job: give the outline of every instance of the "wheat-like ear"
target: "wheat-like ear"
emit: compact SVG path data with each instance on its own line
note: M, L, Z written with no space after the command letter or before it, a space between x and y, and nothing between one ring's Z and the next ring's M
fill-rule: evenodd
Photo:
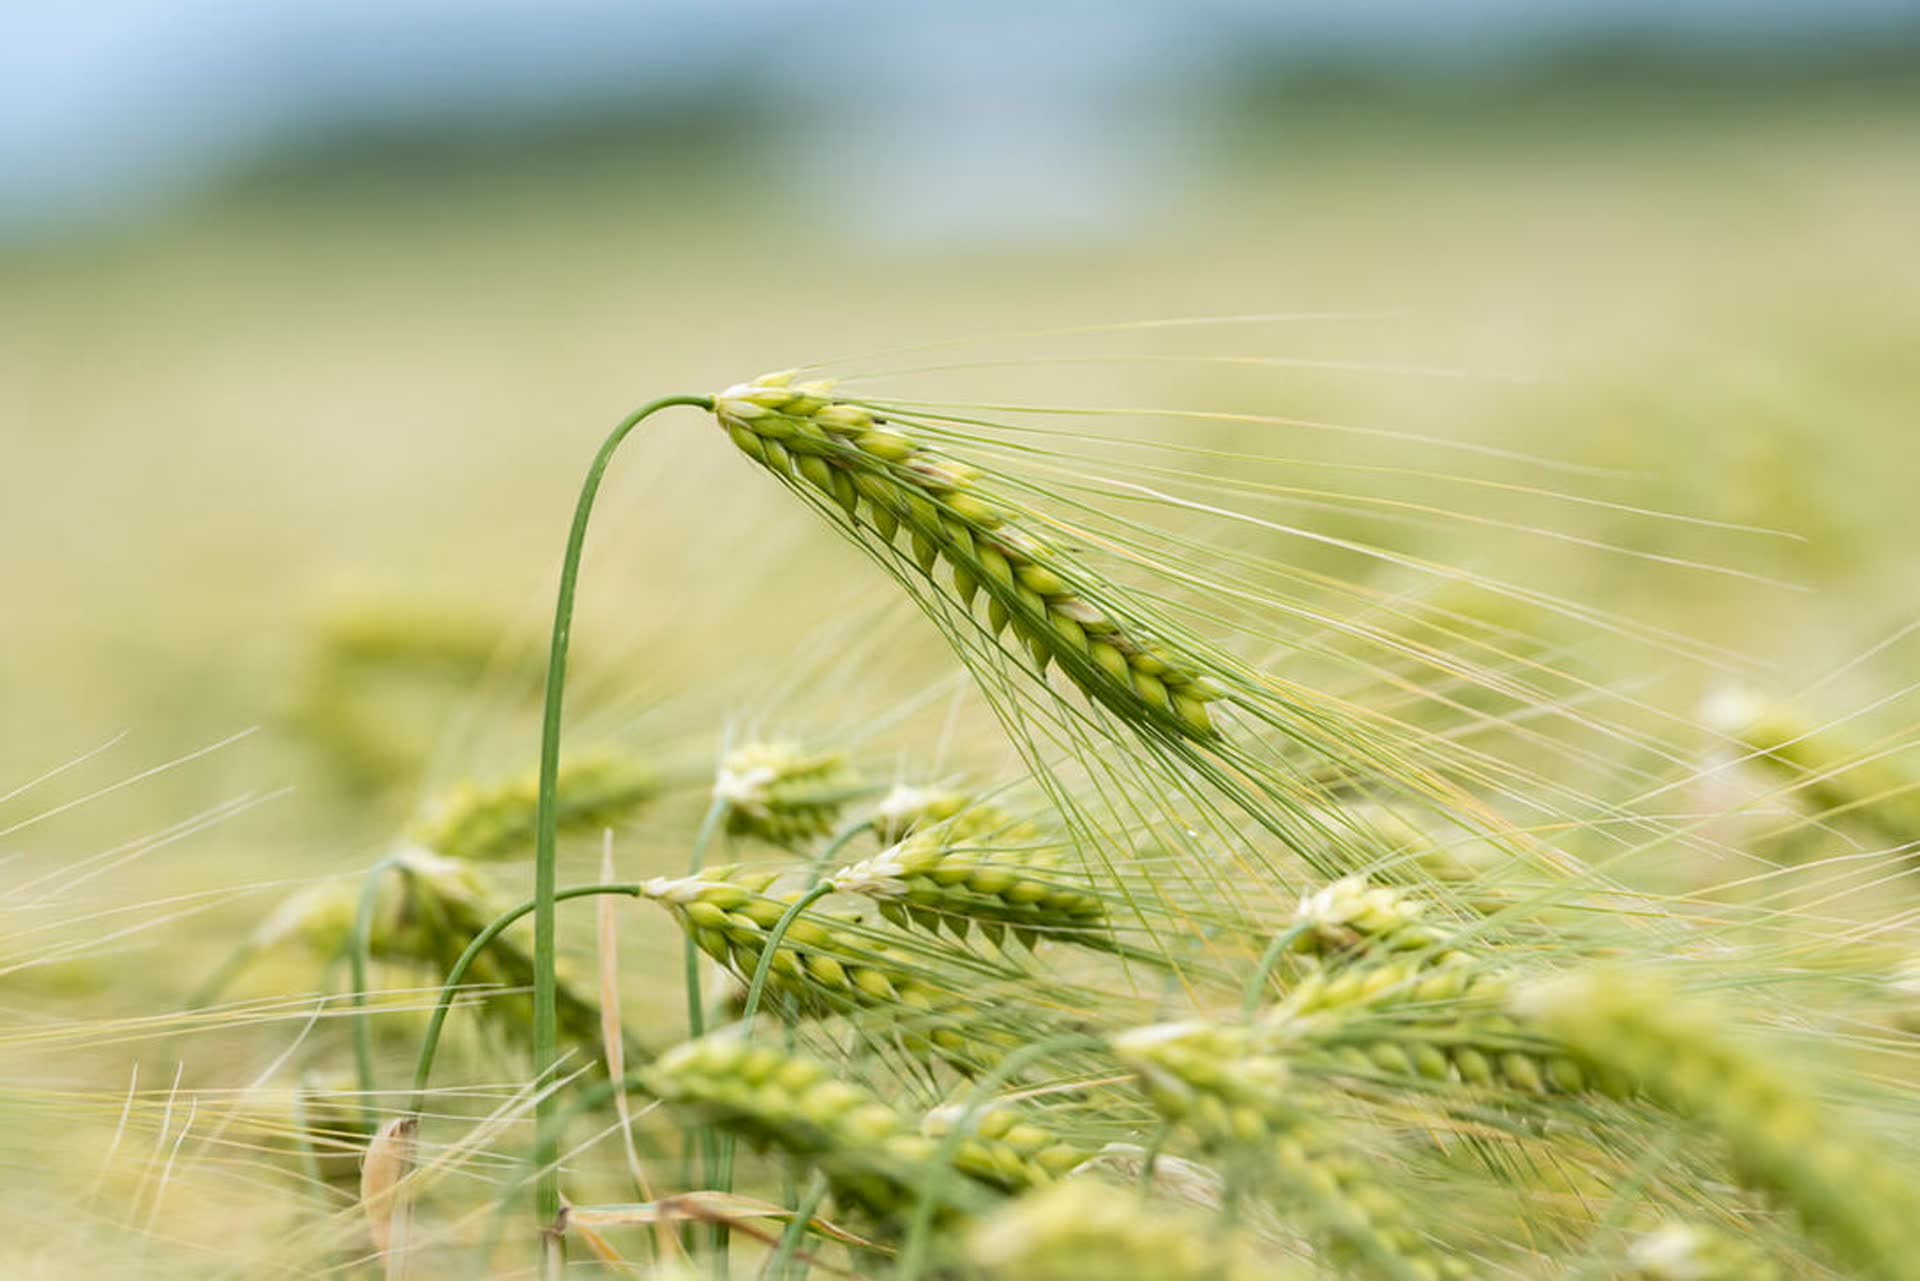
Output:
M1629 1091L1616 1074L1592 1078L1577 1062L1506 1009L1513 986L1511 976L1465 960L1432 967L1406 957L1312 972L1258 1018L1263 1050L1301 1061L1367 1077L1403 1077L1442 1085L1454 1083L1485 1089L1496 1087L1532 1094Z
M1708 719L1735 739L1755 765L1779 777L1792 796L1819 822L1846 825L1902 848L1920 840L1920 781L1894 755L1909 745L1904 739L1876 743L1859 741L1844 728L1817 723L1786 700L1728 693L1709 701Z
M826 1174L838 1198L885 1222L900 1223L920 1195L927 1165L938 1155L939 1122L918 1126L870 1091L852 1083L834 1065L717 1034L673 1048L641 1075L645 1090L669 1104L690 1110L761 1145L770 1145L809 1162ZM952 1168L966 1178L957 1185L948 1180L949 1203L940 1207L944 1216L982 1205L989 1190L1015 1191L1053 1180L1089 1156L1009 1112L989 1113L956 1152Z
M408 828L409 841L448 858L480 862L531 855L536 821L538 775L531 771L525 775L487 786L464 781L435 799L421 819ZM647 763L630 755L609 751L563 759L556 782L556 824L562 832L590 832L620 826L657 797L662 787L658 772Z
M1258 1028L1190 1020L1132 1030L1114 1040L1119 1059L1138 1074L1155 1107L1170 1121L1185 1127L1204 1149L1249 1169L1326 1243L1335 1262L1386 1281L1462 1281L1472 1273L1464 1261L1439 1250L1426 1237L1403 1202L1379 1181L1366 1159L1348 1147L1331 1118L1316 1113L1313 1099L1299 1090L1284 1060L1267 1051Z
M737 835L750 835L779 846L792 847L830 833L846 805L866 789L842 753L811 750L791 742L751 742L729 752L720 763L713 789L716 804L724 807L728 831Z
M965 1071L995 1062L1008 1046L1007 1037L973 1015L963 993L931 979L926 966L916 966L892 947L841 918L808 909L792 920L776 947L765 978L769 989L790 998L803 1014L816 1015L870 1010L894 1019L900 1044L917 1053L935 1052ZM756 974L774 929L801 893L767 894L778 873L722 868L687 877L654 879L642 885L642 894L669 909L701 950L746 982Z
M946 928L964 937L975 924L997 945L1009 929L1029 947L1045 935L1099 946L1106 941L1106 905L1085 877L1067 871L1058 838L1051 840L1037 827L984 804L954 807L950 817L932 821L932 814L950 808L944 797L904 823L898 815L890 818L888 828L906 827L907 833L881 853L836 871L829 880L836 890L875 899L883 916L900 927Z
M1307 1281L1316 1274L1302 1263L1256 1248L1245 1232L1222 1228L1219 1220L1146 1203L1122 1188L1086 1177L1046 1187L1024 1195L981 1223L969 1236L967 1258L992 1281Z
M976 471L914 439L901 425L861 406L832 398L830 383L793 383L790 374L775 374L733 387L713 398L714 413L739 449L786 481L811 485L888 545L905 532L915 561L930 578L937 564L947 565L953 596L964 609L984 593L990 629L997 635L1011 629L1042 668L1054 660L1082 690L1123 719L1205 739L1216 733L1206 705L1221 694L1195 662L1148 634L1113 587L1018 519L1016 509L987 492Z
M1815 1086L1726 1027L1716 1009L1682 997L1646 976L1597 969L1546 980L1518 989L1511 1003L1516 1015L1557 1041L1589 1070L1620 1075L1631 1081L1648 1100L1698 1124L1725 1144L1735 1171L1743 1180L1776 1196L1851 1266L1882 1281L1920 1280L1920 1184L1867 1134L1857 1132L1821 1100Z

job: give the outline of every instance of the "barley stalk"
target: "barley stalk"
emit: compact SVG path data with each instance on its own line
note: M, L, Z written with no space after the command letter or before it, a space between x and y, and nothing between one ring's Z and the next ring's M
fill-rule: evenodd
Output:
M1086 694L1125 720L1189 737L1210 738L1216 733L1206 704L1221 695L1194 661L1156 641L1130 619L1123 598L1086 566L1021 524L1016 509L986 492L977 471L914 440L899 424L857 405L833 399L829 383L793 384L789 374L774 374L730 388L714 398L714 415L742 451L789 482L810 484L889 546L905 531L914 561L931 580L936 565L946 564L954 597L965 608L984 592L989 626L996 635L1011 629L1042 669L1054 660Z

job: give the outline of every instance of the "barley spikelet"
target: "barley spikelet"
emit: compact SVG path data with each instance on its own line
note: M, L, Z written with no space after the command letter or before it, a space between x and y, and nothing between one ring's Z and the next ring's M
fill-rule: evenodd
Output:
M776 1147L817 1167L826 1175L837 1197L883 1221L898 1221L917 1200L926 1165L938 1154L937 1124L921 1128L869 1091L847 1081L842 1070L813 1059L748 1044L736 1036L718 1035L683 1044L661 1056L642 1078L648 1091L671 1105L690 1109L758 1144ZM954 1169L966 1177L945 1212L981 1203L983 1193L1016 1191L1053 1181L1087 1156L1009 1113L989 1112L956 1154Z
M964 607L985 593L989 624L996 635L1010 628L1043 668L1054 660L1084 692L1123 719L1185 736L1208 738L1216 734L1206 704L1220 695L1196 663L1158 643L1128 619L1124 602L1093 573L1020 523L1015 508L985 492L976 471L915 441L902 427L860 406L832 399L828 383L791 384L790 374L775 374L730 388L713 398L716 417L740 449L787 481L809 483L890 546L904 529L915 561L931 579L936 564L946 563L954 595Z
M488 787L462 782L434 802L427 814L408 831L409 840L444 857L481 862L532 854L538 786L538 773L530 772L521 777ZM562 761L557 775L556 818L559 831L589 832L619 825L653 800L661 789L657 773L644 763L630 757L610 753Z
M1296 1090L1285 1061L1264 1051L1257 1028L1195 1021L1136 1029L1117 1038L1113 1045L1122 1062L1139 1075L1157 1111L1190 1131L1206 1150L1247 1163L1269 1182L1285 1205L1299 1210L1335 1262L1392 1281L1448 1281L1470 1275L1464 1263L1439 1251L1427 1241L1400 1200L1376 1180L1365 1159L1343 1147L1337 1128L1311 1111L1310 1102Z
M1002 811L979 801L968 793L959 789L901 784L896 786L879 801L870 817L870 827L878 840L891 846L918 829L936 824L980 824L989 829L997 829L1013 820Z
M775 845L794 846L830 833L847 803L861 792L861 784L843 756L836 753L809 751L791 742L749 743L728 753L717 772L713 796L725 805L728 831L737 835L751 835Z
M1303 1281L1313 1274L1293 1261L1276 1259L1255 1250L1242 1233L1221 1230L1218 1220L1143 1203L1122 1188L1078 1178L1024 1195L981 1223L969 1237L968 1257L992 1281L1251 1281Z
M1370 1076L1385 1074L1436 1083L1517 1090L1526 1094L1579 1093L1600 1085L1549 1040L1530 1030L1505 1007L1512 986L1508 976L1465 961L1432 967L1403 959L1311 973L1259 1019L1263 1050L1301 1060L1320 1059L1337 1069Z
M1811 1085L1724 1029L1715 1011L1634 976L1592 971L1535 984L1515 994L1516 1012L1556 1039L1587 1068L1624 1074L1653 1102L1699 1124L1726 1144L1736 1174L1793 1208L1806 1227L1861 1273L1887 1281L1920 1279L1920 1186L1863 1134L1856 1133L1821 1102Z
M1301 931L1294 945L1297 951L1324 957L1344 957L1364 953L1376 955L1417 951L1431 953L1434 964L1444 964L1455 958L1442 948L1447 933L1423 920L1431 905L1399 887L1370 885L1364 875L1343 877L1319 890L1303 895L1294 918Z
M1106 919L1105 904L1084 881L1063 871L1060 848L1048 846L1038 828L1009 819L997 829L988 827L977 809L956 818L915 830L880 854L840 869L830 879L837 890L875 899L882 914L903 929L914 923L932 931L944 926L963 938L975 924L997 945L1009 927L1028 947L1045 935L1099 944Z
M1748 1242L1726 1232L1699 1223L1670 1222L1635 1239L1628 1253L1632 1281L1779 1281L1783 1274L1779 1264Z
M975 1113L955 1155L955 1166L973 1177L1007 1191L1016 1191L1060 1178L1086 1162L1093 1155L1087 1148L1064 1140L1012 1107L990 1107ZM937 1141L948 1137L962 1114L958 1105L933 1109L921 1120L920 1133Z
M905 1047L917 1053L935 1052L967 1070L996 1060L1005 1045L993 1030L975 1025L964 1030L951 1024L966 1015L966 1003L953 990L930 983L885 945L851 930L846 921L809 910L794 920L778 946L768 972L768 988L792 1000L801 1013L814 1016L862 1009L900 1016L899 1039ZM717 867L692 877L656 878L643 885L643 894L669 909L701 949L744 981L751 979L766 948L768 934L799 895L796 891L777 896L764 893L777 875Z

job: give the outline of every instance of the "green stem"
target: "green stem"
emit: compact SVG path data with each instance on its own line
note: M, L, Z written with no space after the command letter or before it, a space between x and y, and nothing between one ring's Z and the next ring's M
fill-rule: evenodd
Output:
M749 985L739 1024L750 1034L750 1026L760 1004L778 948L793 924L808 907L834 891L832 885L818 884L787 907L768 933ZM731 1192L734 1149L732 1138L728 1136L720 1141L712 1186L722 1192ZM717 1225L716 1249L725 1250L725 1225Z
M393 859L385 858L373 865L364 877L348 944L351 995L354 1008L353 1031L357 1083L363 1122L370 1137L378 1128L378 1118L373 1099L376 1088L370 1022L366 1010L366 1002L372 918L377 906L377 894L381 876L396 865Z
M787 908L770 931L751 979L740 1019L741 1027L749 1029L763 996L777 949L792 925L806 908L832 892L832 886L821 883L832 859L848 844L871 826L871 820L861 820L842 830L813 858L810 866L806 893ZM710 1156L711 1186L722 1192L731 1192L735 1147L732 1135L718 1138L717 1148ZM715 1276L723 1281L726 1275L729 1234L726 1224L715 1224Z
M627 416L610 433L591 462L578 496L560 573L545 686L537 801L534 902L533 1066L536 1080L545 1081L558 1060L558 1014L556 964L556 794L566 667L579 571L589 519L604 473L615 451L633 429L652 414L677 405L712 410L711 398L683 395L657 399ZM535 1163L540 1172L535 1199L537 1222L544 1233L557 1223L561 1205L557 1160L558 1136L549 1125L556 1105L550 1090L542 1090L536 1099ZM543 1252L542 1272L551 1272L553 1260Z
M1243 992L1241 1013L1244 1018L1250 1018L1258 1007L1265 992L1272 971L1307 927L1303 922L1275 935L1265 951L1254 973L1249 979Z
M829 1191L825 1176L815 1173L804 1196L794 1203L794 1213L762 1271L762 1276L773 1281L787 1281L790 1265L809 1224Z
M687 1008L689 1039L696 1039L705 1034L705 1015L700 953L690 929L683 940L683 985ZM703 868L706 853L728 810L728 804L722 797L714 796L696 832L689 858L689 876L698 875ZM701 1170L708 1176L714 1175L723 1162L722 1146L711 1128L702 1128L698 1137ZM684 1148L681 1166L682 1186L693 1186L695 1182L694 1144L690 1141ZM715 1223L710 1232L716 1246L715 1259L725 1258L719 1246L725 1240L723 1227ZM689 1224L683 1233L688 1249L692 1248L693 1225Z
M757 1010L770 974L776 950L793 924L806 908L833 892L833 886L823 884L815 886L787 907L769 931L749 985L740 1019L742 1025L750 1024Z
M943 1200L961 1146L971 1134L977 1114L991 1099L994 1093L1031 1064L1047 1056L1069 1050L1101 1047L1105 1041L1085 1033L1070 1033L1026 1045L1014 1051L974 1084L926 1167L921 1189L899 1258L895 1281L917 1281L926 1265L936 1207Z
M683 961L688 1017L689 1039L696 1039L705 1033L705 1015L700 974L700 953L690 931L684 942ZM703 868L706 852L727 810L727 802L717 796L709 807L696 833L689 860L689 876L698 875Z
M414 1075L411 1110L416 1116L424 1110L426 1093L445 1021L472 964L491 942L509 927L535 910L535 900L527 900L498 917L475 936L448 972L423 1037ZM554 893L555 903L584 897L612 894L640 897L644 891L639 883L610 883L571 887Z

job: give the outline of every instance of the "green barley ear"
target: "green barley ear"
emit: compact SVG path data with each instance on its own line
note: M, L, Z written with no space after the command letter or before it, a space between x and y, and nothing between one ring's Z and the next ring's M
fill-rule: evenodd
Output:
M1423 920L1431 905L1408 891L1394 886L1371 886L1363 875L1352 875L1302 896L1294 918L1301 931L1295 944L1297 950L1323 956L1436 950L1446 934Z
M1628 1255L1632 1281L1779 1281L1783 1274L1781 1266L1752 1244L1727 1232L1698 1223L1671 1222L1641 1236L1632 1243Z
M1303 1067L1326 1065L1342 1073L1516 1091L1526 1094L1576 1094L1601 1087L1551 1041L1530 1030L1505 1008L1513 986L1509 976L1464 960L1433 966L1402 958L1317 971L1305 977L1258 1019L1265 1049L1300 1062Z
M1042 668L1054 660L1085 693L1124 720L1189 737L1208 739L1216 733L1206 705L1222 695L1194 662L1145 632L1114 587L1023 522L1016 506L990 493L975 470L917 441L905 426L858 405L832 398L830 382L798 383L784 372L734 386L714 397L714 414L738 447L789 485L808 485L845 512L847 519L891 547L903 534L921 571L930 578L944 562L953 598L966 610L984 593L989 627L996 636L1010 629Z
M977 809L938 824L916 830L877 855L842 868L829 879L836 890L875 899L883 915L903 929L913 924L935 931L943 925L960 937L976 924L997 945L1009 928L1030 947L1042 936L1059 936L1098 945L1107 919L1106 906L1084 879L1064 871L1058 846L1047 846L1038 828ZM1005 820L997 832L988 826L993 816Z
M1856 1132L1822 1102L1815 1086L1764 1050L1727 1030L1714 1008L1680 997L1642 976L1597 970L1539 982L1515 993L1515 1014L1558 1041L1590 1071L1620 1074L1632 1080L1650 1101L1701 1126L1725 1144L1736 1173L1794 1210L1807 1228L1860 1273L1887 1281L1920 1280L1920 1185L1867 1135Z
M1756 765L1780 777L1801 805L1823 822L1842 822L1896 846L1920 841L1920 779L1891 753L1908 745L1903 741L1872 743L1855 741L1844 729L1822 725L1783 700L1731 692L1714 697L1707 706L1707 721L1736 740Z
M1072 1172L1091 1158L1092 1150L1058 1136L1014 1107L992 1107L973 1114L971 1132L962 1140L954 1158L955 1168L983 1182L1010 1192L1047 1184ZM920 1132L932 1140L947 1138L963 1111L957 1105L933 1109L921 1121Z
M861 793L863 785L844 757L838 753L809 751L791 742L753 742L729 752L721 762L714 784L714 799L725 806L728 832L738 835L751 835L775 845L792 846L830 834L846 804Z
M1191 1021L1134 1029L1116 1038L1112 1047L1122 1063L1137 1074L1157 1111L1192 1134L1205 1151L1230 1158L1264 1181L1283 1208L1299 1210L1310 1230L1327 1242L1332 1261L1385 1281L1451 1281L1471 1274L1463 1261L1445 1254L1428 1242L1401 1200L1379 1182L1366 1159L1345 1147L1339 1129L1315 1110L1313 1097L1300 1091L1285 1060L1266 1051L1260 1029L1246 1025Z
M917 1053L936 1053L966 1071L997 1059L1004 1047L991 1028L957 1026L969 1004L945 984L930 981L925 970L844 919L809 909L794 919L778 944L767 974L767 989L791 999L801 1014L811 1016L867 1010L900 1020L899 1043ZM642 885L642 894L666 907L699 948L745 983L755 975L772 931L800 893L768 894L777 873L722 868L708 869L695 876L655 878Z
M751 1046L738 1036L719 1034L686 1043L663 1054L641 1077L645 1089L671 1106L688 1109L760 1145L776 1147L821 1169L838 1197L885 1222L901 1222L918 1198L926 1166L937 1154L938 1142L870 1091L846 1080L842 1068L766 1046ZM1007 1119L962 1145L953 1169L966 1178L948 1181L950 1203L943 1212L980 1204L990 1190L1019 1190L1049 1181L1084 1158L1035 1128Z
M409 829L408 838L419 846L446 857L477 862L525 856L532 854L536 815L538 774L532 773L487 787L464 781L434 801L425 815ZM657 797L662 786L657 771L637 759L610 752L562 762L555 791L558 830L589 832L619 825Z
M1089 1179L1076 1179L1024 1195L981 1223L969 1237L968 1258L991 1281L1255 1281L1305 1281L1314 1274L1300 1263L1255 1250L1243 1232L1223 1231L1218 1220L1144 1203L1126 1190Z
M977 816L983 816L987 826L998 827L1003 816L997 809L980 803L967 792L952 788L898 784L878 802L869 820L872 832L880 842L891 845L923 827L952 822L966 815L965 822L973 822Z

